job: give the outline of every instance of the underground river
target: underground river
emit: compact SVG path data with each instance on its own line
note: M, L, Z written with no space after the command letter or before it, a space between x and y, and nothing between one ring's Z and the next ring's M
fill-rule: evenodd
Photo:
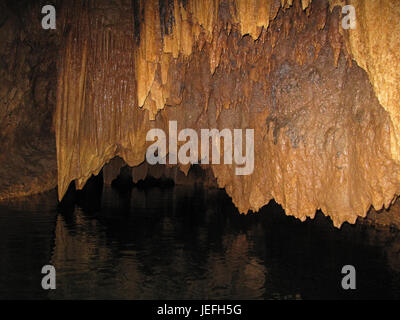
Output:
M224 191L193 186L173 186L134 188L120 192L106 185L96 196L82 197L72 205L60 206L57 202L56 191L0 203L0 299L26 298L45 299L319 299L400 298L400 234L398 230L373 228L362 222L355 225L344 224L341 230L334 228L330 220L319 213L315 220L303 222L284 215L280 207L273 201L256 214L240 215ZM355 265L357 272L357 290L343 290L341 286L341 267L348 264ZM57 289L45 291L41 287L41 267L48 263L56 268Z

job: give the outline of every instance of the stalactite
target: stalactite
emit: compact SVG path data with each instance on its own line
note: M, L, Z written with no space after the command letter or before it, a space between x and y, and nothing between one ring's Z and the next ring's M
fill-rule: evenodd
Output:
M390 115L392 123L391 136L391 150L393 158L400 162L400 119L399 115L400 109L400 76L399 72L400 68L400 38L397 31L400 30L400 7L398 3L389 0L383 1L372 1L352 0L347 3L354 6L356 14L356 29L345 31L349 50L353 59L357 62L357 64L367 72L377 97L380 103Z
M393 137L397 137L396 109L398 102L390 99L397 96L396 76L397 64L385 65L377 52L369 56L370 47L355 48L358 40L371 46L361 33L343 32L340 27L340 10L336 10L325 1L297 0L266 1L178 0L164 2L139 0L133 2L117 1L118 7L105 1L89 1L84 5L77 0L67 11L65 27L68 32L59 70L56 123L59 193L61 199L73 179L80 189L92 173L96 174L112 157L119 156L130 166L136 166L143 162L147 146L146 135L149 128L160 128L168 132L168 120L177 120L179 127L199 130L203 128L255 128L255 170L251 176L235 176L233 165L210 165L219 186L225 188L240 212L256 211L273 198L284 207L286 213L304 220L315 215L315 210L322 209L338 227L345 221L354 222L358 216L364 216L371 204L376 208L388 207L400 186ZM356 8L367 8L359 19L367 18L373 8L354 1ZM392 67L389 78L378 77ZM352 57L367 73L350 61ZM387 31L382 41L390 39ZM398 62L394 54L388 58ZM180 166L186 173L189 166ZM386 9L389 1L383 1Z

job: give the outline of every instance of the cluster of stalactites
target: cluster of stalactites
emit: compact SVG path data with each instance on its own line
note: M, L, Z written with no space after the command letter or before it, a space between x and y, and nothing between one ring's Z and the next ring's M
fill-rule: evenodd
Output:
M210 53L209 62L210 73L213 74L219 64L222 50L227 47L222 32L230 33L233 27L243 35L250 35L254 40L258 39L262 31L267 29L271 20L275 18L280 8L288 8L293 5L293 0L282 0L278 2L274 0L236 0L229 2L218 0L190 0L186 1L176 0L168 1L162 8L157 1L140 0L134 9L138 14L134 16L141 21L135 24L137 28L139 46L135 53L138 106L149 110L150 119L154 119L158 111L166 106L169 96L169 90L165 87L168 81L168 70L172 60L181 56L185 58L190 57L195 46L201 48L206 43L211 44L212 49ZM302 0L294 3L303 11L308 8L311 0Z
M140 43L135 55L138 106L149 110L151 120L168 103L169 91L166 87L168 72L171 61L179 56L189 57L195 46L203 46L205 42L211 43L213 50L210 55L210 71L212 74L219 65L221 52L225 46L220 36L222 28L230 32L233 26L243 35L249 34L255 41L275 17L280 8L287 9L293 6L311 12L311 0L294 1L290 0L236 0L227 2L220 0L177 0L169 1L161 11L158 2L141 0L137 5L136 11L144 14L140 18L140 31ZM356 29L346 32L338 26L342 34L346 33L346 46L353 59L367 72L381 105L390 113L393 122L391 150L394 158L400 161L400 106L398 102L400 98L400 59L399 55L400 39L397 33L391 31L400 29L400 6L389 1L339 0L329 0L331 12L335 6L342 7L346 4L353 5L356 13ZM340 46L334 49L336 64L340 51Z
M76 0L64 8L63 25L66 37L59 63L56 122L59 198L62 198L71 180L76 180L79 189L83 186L92 173L97 174L104 164L116 154L116 140L126 147L133 141L127 141L125 128L129 126L127 117L122 117L123 110L140 108L148 111L145 115L153 121L158 112L168 104L179 104L181 98L173 94L168 77L169 70L179 58L189 64L193 49L200 51L205 44L209 45L209 64L210 74L214 73L220 62L221 54L226 48L227 35L234 29L244 35L248 34L255 40L259 38L262 31L267 29L271 20L275 18L280 7L287 9L294 4L296 10L306 9L311 1L307 0L296 1L290 0L275 1L271 0L236 0L232 1L212 0L134 1L130 2L122 1L112 4L107 1L84 1ZM143 160L143 156L138 156L129 163L135 164ZM131 112L132 117L142 117L142 113ZM104 130L108 122L112 124L112 130Z
M92 174L97 174L109 160L118 155L130 166L136 166L144 161L147 143L146 134L150 128L160 125L168 121L167 105L179 107L184 99L182 92L187 80L191 82L192 93L200 92L203 111L192 110L187 104L181 112L187 114L207 113L216 71L222 69L225 74L241 78L242 69L250 74L240 83L241 97L236 97L235 92L219 89L219 101L214 120L208 117L214 125L224 110L234 110L241 126L256 124L257 136L265 131L265 121L270 105L258 106L264 111L252 120L248 111L253 107L250 92L259 85L263 85L263 95L271 94L269 71L287 59L300 65L306 62L309 48L291 34L294 43L293 52L286 51L287 57L270 58L283 52L273 52L276 43L288 37L292 29L299 33L310 28L314 28L310 42L314 49L316 60L323 45L329 43L333 53L332 64L337 66L342 51L349 61L351 56L367 73L380 103L390 114L389 131L380 123L378 138L369 137L372 144L368 150L376 151L380 142L385 145L380 149L380 162L392 171L394 167L387 155L386 132L391 136L391 157L398 160L397 140L400 130L398 73L399 67L399 39L391 30L399 26L400 6L393 5L389 0L379 2L379 6L372 1L354 0L348 1L356 7L358 29L344 32L340 27L340 15L330 15L328 24L326 5L308 0L238 0L226 1L220 0L122 1L76 1L66 9L64 49L60 58L58 79L56 125L59 199L63 197L70 182L75 180L80 189ZM326 152L326 167L320 176L313 173L318 185L342 185L342 192L333 200L328 189L307 188L311 194L304 200L298 191L305 180L301 172L291 170L297 162L300 168L312 167L317 158L291 147L282 139L276 144L268 134L257 146L258 161L263 161L262 155L271 157L266 165L256 161L256 174L250 177L231 177L231 172L223 166L212 168L220 186L225 188L241 212L259 209L273 197L291 214L301 218L312 217L319 208L332 217L336 226L346 221L354 222L356 217L364 214L371 204L378 208L389 205L397 188L396 181L391 180L381 189L379 178L385 178L392 173L381 170L378 175L357 162L360 157L348 156L357 172L347 175L335 170L331 162L331 154ZM362 154L357 148L356 138L350 137L351 153ZM330 0L331 11L343 1ZM327 31L322 34L329 39L318 38L318 31ZM315 25L309 26L309 16L314 17ZM359 132L373 134L370 130L363 127ZM353 187L347 187L353 178L357 180ZM351 198L362 191L365 197ZM264 181L266 173L271 175L271 181ZM184 74L195 68L196 74ZM268 97L262 96L261 100L267 103ZM338 206L345 214L335 211ZM292 157L285 160L292 151ZM336 172L331 176L325 173Z

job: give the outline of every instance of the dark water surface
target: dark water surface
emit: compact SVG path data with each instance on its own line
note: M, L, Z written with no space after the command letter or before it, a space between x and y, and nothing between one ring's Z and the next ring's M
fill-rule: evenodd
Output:
M284 216L280 207L273 202L256 214L239 215L225 191L176 186L168 189L152 188L144 190L135 189L122 195L106 186L101 197L96 202L61 210L57 209L56 192L0 203L0 299L22 298L43 299L266 299L400 298L400 233L396 230L377 230L362 224L343 226L341 230L335 229L328 218L318 215L316 220L303 223L293 218ZM57 271L57 290L47 291L41 289L41 267L47 264L53 264ZM341 288L342 266L348 264L355 265L357 272L357 290L347 292Z

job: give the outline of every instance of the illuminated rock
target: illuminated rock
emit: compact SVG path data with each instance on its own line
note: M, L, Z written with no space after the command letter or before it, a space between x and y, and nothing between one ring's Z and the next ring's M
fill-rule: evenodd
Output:
M212 171L220 188L225 188L240 212L256 211L273 199L283 206L286 213L302 220L314 217L316 210L321 209L338 227L345 221L354 223L358 216L365 216L371 205L376 209L389 206L400 190L399 171L400 150L399 89L400 38L394 30L399 30L400 5L391 1L346 1L356 9L357 28L344 31L341 27L343 1L280 0L235 0L113 1L75 1L61 7L57 24L60 47L57 72L57 104L54 120L57 150L58 190L60 200L73 180L81 189L92 174L97 174L113 158L120 157L131 167L142 165L150 142L146 142L146 135L150 129L159 128L168 133L168 121L177 121L178 129L192 128L199 134L201 129L254 129L255 165L252 175L236 176L234 164L202 165ZM119 169L118 164L105 176L108 183ZM186 175L190 166L178 165ZM23 91L19 86L15 94L18 99ZM37 181L51 181L47 176ZM33 86L29 79L25 87Z

